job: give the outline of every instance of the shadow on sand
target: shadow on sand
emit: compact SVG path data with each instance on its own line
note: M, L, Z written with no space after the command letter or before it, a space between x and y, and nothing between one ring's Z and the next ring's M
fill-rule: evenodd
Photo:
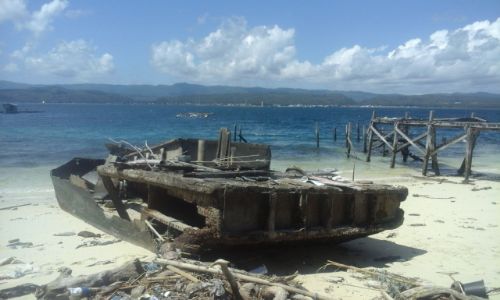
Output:
M283 275L291 274L297 271L302 274L317 273L319 268L325 265L329 259L330 260L359 267L383 267L392 262L399 261L406 261L410 260L414 257L426 253L425 250L399 245L394 242L367 237L340 244L331 244L321 243L272 246L266 246L247 248L235 248L220 250L215 253L207 253L201 258L204 260L214 260L218 258L223 258L231 262L237 267L242 269L249 270L265 265L270 274Z

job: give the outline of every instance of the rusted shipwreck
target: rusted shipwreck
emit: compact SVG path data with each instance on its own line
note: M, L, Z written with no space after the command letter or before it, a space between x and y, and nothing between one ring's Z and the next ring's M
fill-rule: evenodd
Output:
M51 174L58 202L61 208L100 229L125 240L152 250L157 249L158 245L172 239L178 247L191 251L213 249L222 246L247 245L309 241L326 241L341 242L370 235L384 230L398 227L403 221L403 212L399 205L408 196L406 187L374 184L370 182L335 181L335 174L330 173L306 174L298 168L280 172L270 170L271 151L268 145L231 142L230 131L222 130L218 140L176 139L153 147L131 150L116 146L110 147L111 153L107 160L76 158L53 170Z

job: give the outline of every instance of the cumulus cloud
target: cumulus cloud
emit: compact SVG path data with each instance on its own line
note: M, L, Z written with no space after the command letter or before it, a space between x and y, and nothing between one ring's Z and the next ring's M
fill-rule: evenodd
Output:
M26 4L24 0L2 0L0 3L0 23L9 21L14 23L18 29L26 29L32 32L36 35L38 35L51 28L50 25L55 17L57 16L67 8L68 4L68 0L53 0L42 5L39 10L34 11L30 13L27 9Z
M269 27L263 26L248 28L244 19L232 19L225 22L222 26L199 41L190 40L185 42L175 40L161 42L152 46L152 64L163 72L186 78L196 78L209 81L214 75L224 80L258 76L268 77L279 76L280 71L295 55L295 49L293 39L295 30L291 29L284 30L277 26Z
M50 28L50 25L55 16L59 15L66 8L69 3L65 0L51 0L53 1L43 4L42 7L37 11L33 12L31 17L29 21L25 25L26 28L30 30L35 34L38 35Z
M56 46L46 54L40 55L26 55L22 60L25 70L47 75L53 75L60 78L84 80L91 79L96 76L111 73L114 69L113 55L106 53L100 55L96 54L96 48L84 40L74 40L76 41L63 42Z
M454 30L439 30L426 37L411 39L392 49L378 48L374 49L356 45L336 50L316 64L298 59L294 39L294 29L283 29L278 26L260 26L249 28L244 19L230 19L202 39L182 41L175 40L165 41L152 45L151 63L160 71L180 79L210 83L238 83L279 81L284 82L300 82L304 86L310 85L327 86L331 88L350 89L394 90L415 92L422 88L421 92L436 90L463 88L475 89L488 88L500 92L500 84L496 87L491 87L491 82L500 83L500 18L492 22L486 21L476 22Z
M18 22L20 19L24 18L27 14L26 6L23 0L2 0L0 3L0 23L8 21Z

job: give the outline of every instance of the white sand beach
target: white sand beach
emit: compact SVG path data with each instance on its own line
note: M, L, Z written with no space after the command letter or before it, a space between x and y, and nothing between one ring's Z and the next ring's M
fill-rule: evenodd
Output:
M404 169L398 176L384 176L383 182L408 186L409 196L402 206L405 211L404 225L396 229L336 246L312 246L303 251L298 248L285 255L287 267L302 274L297 278L309 290L330 294L337 299L368 299L381 296L373 280L360 280L359 274L330 267L318 273L314 271L330 260L363 268L378 268L409 277L419 278L426 283L449 287L452 281L447 273L463 283L483 279L487 287L491 288L500 286L500 230L499 226L500 206L500 181L476 178L464 185L461 177L435 177L423 178L415 171ZM0 261L14 256L18 263L11 263L0 266L0 290L25 283L44 284L56 278L60 267L70 267L74 275L89 274L114 267L134 258L146 259L155 255L143 249L122 241L116 242L115 238L105 234L59 209L49 177L41 174L48 174L48 168L17 172L16 176L0 175ZM75 234L85 230L100 234L101 238L84 238ZM93 240L102 242L106 245L81 246ZM40 173L37 180L29 180L32 173ZM27 205L11 209L4 208L23 204ZM490 299L500 299L498 295L492 295ZM26 300L35 296L25 296Z

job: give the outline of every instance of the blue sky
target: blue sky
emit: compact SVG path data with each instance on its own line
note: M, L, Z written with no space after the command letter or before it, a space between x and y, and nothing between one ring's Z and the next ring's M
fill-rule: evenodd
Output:
M96 1L46 0L42 1L0 0L0 79L32 83L73 83L170 84L177 82L249 86L316 88L410 93L487 91L500 93L500 1L227 1Z

